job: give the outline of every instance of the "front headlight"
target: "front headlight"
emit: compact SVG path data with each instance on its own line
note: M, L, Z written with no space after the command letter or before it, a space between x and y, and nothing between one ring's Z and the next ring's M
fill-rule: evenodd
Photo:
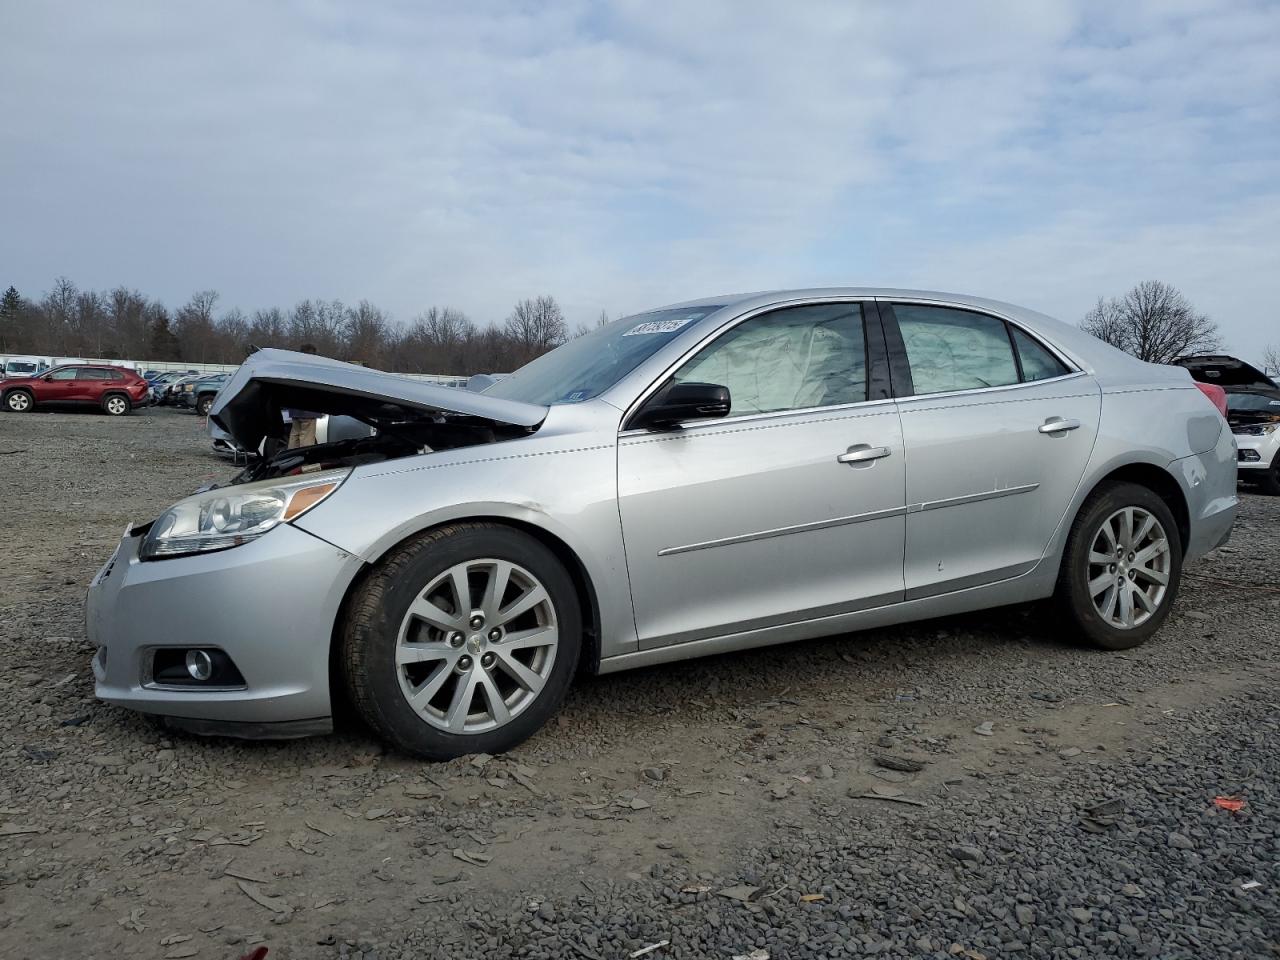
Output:
M1233 430L1237 435L1254 436L1268 436L1280 429L1280 423L1269 423L1267 424L1251 424L1238 426Z
M213 490L187 498L167 510L152 524L141 545L140 556L143 560L160 559L231 548L258 538L281 523L295 519L327 498L350 474L350 469L340 469L305 475L301 477L259 482Z

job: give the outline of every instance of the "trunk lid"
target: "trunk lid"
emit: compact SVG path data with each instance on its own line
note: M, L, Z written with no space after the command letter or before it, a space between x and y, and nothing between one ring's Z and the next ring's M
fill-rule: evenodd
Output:
M543 421L547 407L491 397L457 388L446 387L318 356L277 349L263 349L253 353L234 373L218 394L210 410L209 418L245 449L256 450L264 437L280 431L285 409L297 409L339 416L349 416L374 425L448 413L531 429Z

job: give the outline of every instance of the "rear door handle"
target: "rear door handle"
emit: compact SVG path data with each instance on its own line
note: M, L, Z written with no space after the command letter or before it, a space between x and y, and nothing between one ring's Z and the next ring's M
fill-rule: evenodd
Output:
M1079 428L1082 424L1079 420L1056 417L1051 417L1037 428L1040 433L1045 434L1050 434L1071 431Z
M890 448L885 446L870 446L865 444L852 446L844 453L836 457L837 462L847 464L861 463L887 457L891 454Z

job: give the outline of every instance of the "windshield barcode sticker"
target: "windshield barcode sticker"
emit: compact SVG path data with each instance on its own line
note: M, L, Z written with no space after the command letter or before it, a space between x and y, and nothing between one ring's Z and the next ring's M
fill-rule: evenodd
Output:
M671 333L696 320L701 318L704 314L694 314L681 319L671 320L650 321L639 324L626 332L623 336Z

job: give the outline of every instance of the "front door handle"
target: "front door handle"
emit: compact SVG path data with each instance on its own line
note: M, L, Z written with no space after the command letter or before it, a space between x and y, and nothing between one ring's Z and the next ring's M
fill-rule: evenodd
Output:
M1051 417L1037 428L1040 433L1045 434L1050 434L1071 431L1079 428L1082 424L1079 420L1056 417Z
M850 447L846 452L835 457L838 463L852 464L870 461L890 456L891 452L890 448L885 446L871 446L863 444Z

